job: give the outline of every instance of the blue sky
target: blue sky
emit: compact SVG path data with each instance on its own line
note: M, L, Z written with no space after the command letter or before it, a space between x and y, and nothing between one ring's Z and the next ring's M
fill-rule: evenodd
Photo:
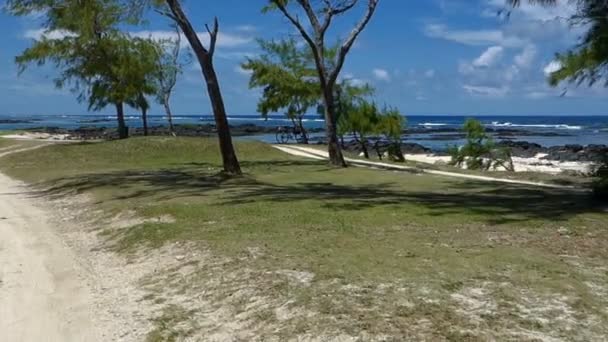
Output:
M563 1L557 8L548 9L526 6L514 11L508 21L496 15L503 6L503 0L381 0L376 14L348 57L342 76L358 82L368 82L376 88L378 102L396 106L406 114L481 115L607 115L608 90L600 87L580 88L564 85L554 90L546 85L545 74L552 66L554 54L574 45L581 33L581 28L572 28L562 19L574 10ZM194 25L202 31L205 23L212 21L214 14L219 17L222 31L215 62L229 114L254 115L259 91L248 89L248 75L238 67L244 58L258 53L255 38L277 38L295 34L294 29L277 13L261 14L265 0L218 0L201 2L192 0L185 2L185 7ZM13 18L1 13L0 18L4 41L0 49L0 99L2 114L87 114L86 106L78 103L69 91L55 89L52 81L56 71L51 67L32 67L19 76L13 58L42 34L37 18ZM193 62L181 77L173 99L174 111L178 114L208 114L210 109L200 71ZM128 28L132 33L142 36L162 36L169 33L168 23L163 17L151 16L147 27ZM333 40L345 36L362 11L361 7L337 20L331 34ZM162 114L161 106L154 106L152 114ZM566 96L559 96L567 86ZM109 108L103 113L111 113L113 109Z

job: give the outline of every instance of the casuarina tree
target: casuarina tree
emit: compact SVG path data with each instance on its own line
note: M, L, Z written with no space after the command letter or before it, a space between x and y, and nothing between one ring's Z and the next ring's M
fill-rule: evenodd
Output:
M15 59L22 71L31 64L53 63L57 67L59 74L55 80L57 87L70 86L78 95L79 100L88 102L90 109L98 110L109 105L115 106L117 115L119 138L127 138L128 132L124 118L124 103L139 93L148 93L144 79L148 71L147 56L150 47L145 41L131 38L121 33L118 26L130 22L131 17L118 0L9 0L6 4L7 11L14 15L23 16L41 12L45 17L44 24L44 34L19 56Z
M264 11L277 10L295 27L310 49L313 55L322 94L328 149L331 165L346 167L338 139L337 130L337 122L338 118L335 87L347 56L356 40L370 21L377 7L379 0L325 0L321 1L301 0L268 0L269 4L265 7ZM364 13L344 41L342 41L335 57L329 61L326 57L326 35L335 18L356 8L359 3L365 3ZM298 12L302 13L308 22L301 22Z
M307 49L298 48L296 41L292 39L283 41L259 41L263 54L254 58L248 58L246 62L241 65L243 69L251 72L249 84L251 88L262 88L262 96L258 102L258 110L265 118L270 113L284 110L286 117L291 120L294 126L302 135L304 144L308 144L308 136L303 121L304 116L312 107L316 108L321 98L321 94L312 57Z

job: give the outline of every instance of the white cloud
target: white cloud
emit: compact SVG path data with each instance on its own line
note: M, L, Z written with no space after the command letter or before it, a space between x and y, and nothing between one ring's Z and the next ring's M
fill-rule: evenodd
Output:
M526 1L522 1L520 5L514 9L509 9L511 12L511 17L522 16L530 20L549 21L557 19L564 19L568 18L576 13L576 4L570 1L564 0L555 2L557 3L553 6L540 6L536 4L531 4ZM487 4L491 9L487 9L486 13L491 13L492 10L496 13L507 8L505 0L486 0Z
M53 40L58 39L62 39L66 37L75 36L75 34L66 30L54 30L48 31L44 29L39 29L35 30L26 30L23 36L29 39L40 40L44 38Z
M493 65L497 63L501 59L503 54L504 48L500 46L492 46L482 53L478 58L473 61L472 65L476 67L488 67Z
M528 45L523 49L521 53L517 54L514 58L515 65L521 68L529 68L534 60L537 54L537 49L535 45L531 44L529 45Z
M252 42L253 38L245 36L221 32L218 35L217 46L229 48L246 45ZM147 38L158 40L175 39L177 34L173 31L165 31L161 30L153 31L145 31L138 31L129 33L134 37ZM207 32L198 32L197 34L202 43L206 46L208 46L210 41L209 36ZM182 38L182 46L185 47L189 46L188 41L184 38Z
M390 82L391 78L389 72L386 70L377 68L372 71L375 78L381 81Z
M247 51L230 51L220 50L215 52L218 58L229 60L243 61L247 58L254 58L258 55L256 53Z
M436 71L434 69L430 69L425 72L425 77L430 78L434 78L436 74Z
M252 37L242 35L219 32L218 37L217 46L228 48L238 47L249 44L254 41ZM48 39L61 39L68 36L73 36L74 34L68 31L62 30L57 30L47 31L43 29L39 29L35 30L26 30L23 37L32 39L39 40L45 37ZM155 40L161 40L176 39L176 34L174 31L154 30L145 30L139 31L130 32L130 35L134 37L154 39ZM197 32L198 35L204 45L208 46L210 41L209 36L207 32ZM182 47L186 47L190 45L187 40L182 37Z
M257 27L252 25L241 25L234 28L238 31L247 32L253 32L257 31Z
M553 60L543 68L543 71L546 76L548 76L553 73L561 69L562 67L562 63L556 60Z
M509 87L504 86L500 87L484 86L464 85L461 87L471 95L479 96L497 98L504 97L510 91Z
M339 82L345 81L349 82L351 85L356 86L363 86L369 83L369 82L363 79L357 78L354 74L350 73L344 73L343 75L339 77Z
M446 25L440 24L427 24L424 30L425 34L430 37L442 39L468 45L476 46L499 45L513 47L521 46L525 45L525 41L517 37L510 36L506 36L502 30L457 30L449 29Z

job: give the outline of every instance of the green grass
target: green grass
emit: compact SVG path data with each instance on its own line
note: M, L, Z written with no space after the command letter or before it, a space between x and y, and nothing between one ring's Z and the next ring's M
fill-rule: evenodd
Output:
M21 148L26 148L35 146L40 144L43 142L32 140L19 140L2 138L0 135L0 149L2 149L1 153L7 152L10 150Z
M258 142L236 143L245 173L244 177L226 178L220 174L220 161L214 140L181 138L139 138L105 143L57 145L3 158L0 170L41 187L52 197L84 192L94 197L94 205L112 215L130 210L148 219L171 215L175 223L150 222L121 230L103 229L109 248L127 254L146 248L158 248L172 242L192 242L230 261L219 270L203 264L183 285L180 291L199 288L214 276L222 280L226 272L253 270L233 285L218 284L215 300L222 301L242 286L255 284L258 293L275 298L293 298L294 306L319 313L313 317L296 317L282 323L281 337L289 338L303 331L343 331L355 336L364 332L404 337L423 319L431 320L431 339L482 340L500 335L507 328L536 326L536 320L519 315L518 305L543 306L543 299L565 296L577 319L571 330L561 330L559 319L532 329L563 338L585 337L578 332L585 330L599 334L606 333L608 298L592 291L587 283L607 284L608 272L599 271L608 259L607 211L601 204L593 202L588 194L455 179L404 172L392 172L358 168L334 169L321 162L294 158ZM501 309L481 317L481 326L471 322L454 301L453 295L483 286L488 297ZM305 271L315 274L311 286L294 286L267 274L283 270ZM257 313L254 319L272 326L278 319L265 308ZM234 307L245 307L249 298L234 299ZM162 329L155 331L151 341L167 335ZM599 324L585 328L592 316ZM251 250L259 251L260 257L251 257ZM157 278L161 284L174 278ZM467 328L478 332L468 337Z
M0 148L6 148L12 146L18 145L19 143L19 141L9 139L5 139L1 137L0 138Z

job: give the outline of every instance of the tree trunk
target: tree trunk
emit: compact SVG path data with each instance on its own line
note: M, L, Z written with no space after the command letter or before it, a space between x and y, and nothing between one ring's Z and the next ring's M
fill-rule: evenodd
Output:
M201 65L207 84L209 96L212 104L218 135L221 153L223 159L224 171L230 174L235 174L239 175L242 173L240 167L233 145L229 126L223 100L220 89L217 77L211 60L206 58Z
M302 137L302 143L307 145L308 143L309 145L309 140L307 132L304 126L302 117L300 115L298 118L298 123L299 127Z
M369 153L366 141L367 140L362 137L361 136L360 142L362 150L363 153L365 158L367 159L371 158L369 156Z
M224 104L219 84L212 61L212 54L202 44L196 32L187 18L181 7L179 0L166 0L167 3L177 20L177 24L179 25L190 44L200 64L207 86L208 93L213 110L214 117L218 133L218 137L223 163L224 172L231 174L240 175L242 172L234 149ZM210 47L211 51L214 48Z
M169 102L169 98L164 96L163 100L163 104L167 117L169 125L169 129L170 133L172 136L176 136L173 121L173 117Z
M347 166L342 153L337 134L337 121L335 101L333 91L333 87L325 86L323 90L323 98L325 107L324 109L326 128L326 136L330 161L331 165L339 167L345 167Z
M147 111L147 109L143 108L141 109L142 115L142 119L144 134L144 136L148 136L149 132L148 131Z
M120 102L115 104L116 108L117 117L118 125L118 131L119 139L124 139L128 138L128 128L125 123L124 114L124 106L122 102Z

